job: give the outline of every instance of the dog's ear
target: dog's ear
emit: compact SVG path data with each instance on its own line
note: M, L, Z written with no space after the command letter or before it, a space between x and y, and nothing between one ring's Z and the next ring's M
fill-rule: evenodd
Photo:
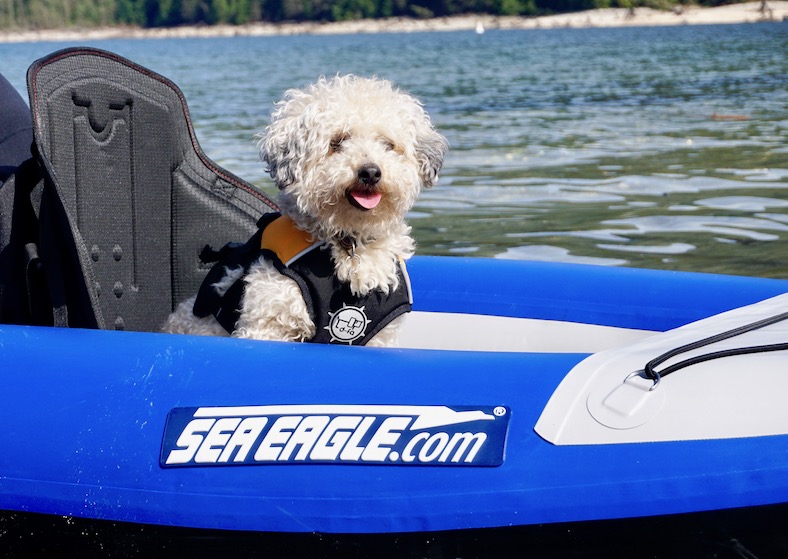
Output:
M442 167L445 155L448 150L448 143L446 139L434 129L430 128L427 134L422 134L417 138L415 150L417 159L420 165L420 174L423 187L431 187L437 180L438 174Z
M292 171L292 166L290 165L286 147L280 151L276 151L263 149L261 152L263 160L267 163L266 169L277 187L281 190L295 182L295 177Z
M266 169L277 187L282 189L297 181L293 161L297 156L298 146L293 145L292 140L293 136L289 134L281 122L272 122L263 134L258 135L258 145L262 159L267 165Z

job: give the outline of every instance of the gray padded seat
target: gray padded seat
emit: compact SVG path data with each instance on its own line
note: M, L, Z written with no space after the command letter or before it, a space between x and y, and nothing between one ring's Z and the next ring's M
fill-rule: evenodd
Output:
M215 164L201 151L194 133L183 93L170 80L111 53L85 47L56 52L34 63L28 71L28 86L37 147L47 180L41 205L41 252L49 281L59 276L51 268L62 271L63 288L52 293L54 310L68 326L145 331L155 331L177 302L196 292L208 270L197 256L206 243L217 248L231 241L247 240L256 229L257 218L277 207L257 189Z

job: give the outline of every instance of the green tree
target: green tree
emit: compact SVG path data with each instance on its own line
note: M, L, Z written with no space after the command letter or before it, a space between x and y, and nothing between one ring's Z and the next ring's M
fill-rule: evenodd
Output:
M331 8L331 13L332 19L336 21L361 19L364 18L373 18L379 15L378 4L375 0L338 0Z
M116 22L123 24L141 26L145 24L145 15L144 4L139 0L117 0L116 13Z

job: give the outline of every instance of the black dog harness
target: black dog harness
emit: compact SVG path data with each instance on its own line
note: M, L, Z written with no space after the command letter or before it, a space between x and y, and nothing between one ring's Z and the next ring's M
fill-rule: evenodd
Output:
M377 288L361 298L353 294L349 282L341 282L336 276L328 247L324 242L312 240L309 234L297 228L289 218L275 212L263 216L258 223L259 229L246 244L230 243L217 252L206 246L200 257L204 262L216 262L199 289L193 312L198 318L213 315L226 331L232 333L240 315L241 300L245 285L244 278L252 264L263 257L270 261L279 272L295 281L298 285L317 331L308 342L364 345L394 319L412 309L412 297L409 278L404 263L400 258L398 269L398 287L387 294ZM235 269L242 266L244 274L221 296L213 286L226 274L226 269Z

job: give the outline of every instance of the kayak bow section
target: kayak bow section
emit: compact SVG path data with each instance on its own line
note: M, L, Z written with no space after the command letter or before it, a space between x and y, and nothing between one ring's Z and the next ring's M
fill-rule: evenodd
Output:
M585 359L570 371L552 397L534 429L553 444L610 444L614 443L722 439L776 435L788 435L788 407L784 404L788 389L788 293L751 305L738 308L622 347L599 352ZM662 369L679 368L670 377L651 379L644 374L643 365L660 355L666 355ZM727 332L736 334L718 340L719 334ZM700 340L709 340L708 344L695 344ZM747 326L763 324L751 330Z
M534 432L536 421L565 375L589 355L581 352L517 352L358 348L154 334L0 326L0 355L4 388L0 401L4 434L0 439L0 509L166 525L258 531L355 533L447 530L667 514L788 502L788 439L785 435L696 441L554 446ZM622 329L663 330L788 291L788 282L559 265L416 258L410 267L419 312L490 314L512 318L591 323ZM717 297L699 295L717 288ZM653 324L641 317L654 313Z

